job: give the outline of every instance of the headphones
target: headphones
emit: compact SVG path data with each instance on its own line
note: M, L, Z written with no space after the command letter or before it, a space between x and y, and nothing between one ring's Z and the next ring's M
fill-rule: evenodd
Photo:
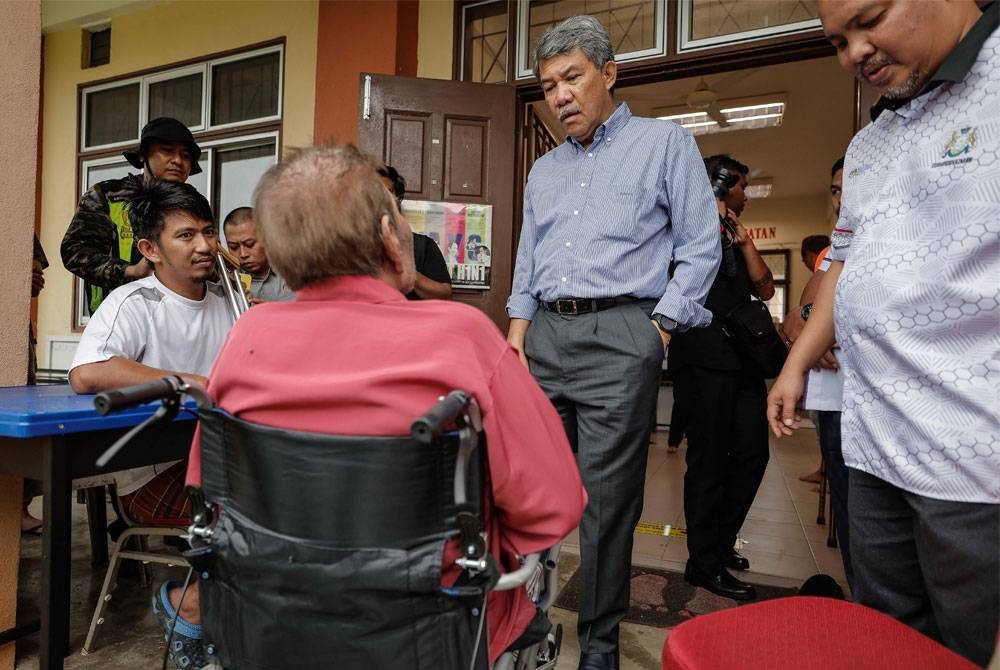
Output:
M730 189L739 182L740 175L720 165L716 165L711 172L711 184L714 195L720 199L724 199L728 194Z

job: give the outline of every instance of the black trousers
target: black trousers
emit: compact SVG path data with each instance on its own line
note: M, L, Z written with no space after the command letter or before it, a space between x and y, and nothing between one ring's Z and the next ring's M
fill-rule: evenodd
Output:
M581 478L589 498L580 527L581 557L578 635L582 653L605 653L618 648L618 624L628 611L630 569L634 530L642 511L650 429L653 424L663 356L662 340L647 315L657 301L643 301L585 315L565 316L545 311L537 312L526 334L525 348L533 374L560 414L570 443L576 453Z
M688 537L688 569L706 575L712 575L722 568L723 557L733 549L737 534L745 519L761 482L769 458L766 416L766 388L763 379L740 372L720 371L687 365L675 373L675 388L690 404L692 415L688 424L687 469L684 482L684 506Z
M931 637L980 666L986 666L994 652L1000 614L1000 505L939 500L908 492L874 476L853 468L848 468L850 487L849 499L851 544L854 573L853 593L857 602L885 613Z
M841 411L817 411L818 425L818 435L823 455L827 477L830 487L835 524L844 568L849 587L853 590L854 578L850 550L849 514L848 510L849 488L848 469L844 461L841 446L841 429L840 425Z

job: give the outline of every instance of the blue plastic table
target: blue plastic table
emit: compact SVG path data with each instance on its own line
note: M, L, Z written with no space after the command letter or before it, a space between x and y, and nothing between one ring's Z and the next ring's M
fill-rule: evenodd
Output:
M43 482L43 566L41 586L40 669L63 668L63 661L69 650L71 515L72 480L99 474L94 464L99 455L130 428L147 418L157 409L158 402L102 417L94 410L93 395L76 395L68 385L0 388L0 473L38 479ZM192 413L182 411L176 420L167 425L151 429L118 454L106 470L118 470L176 460L187 456L195 425ZM0 632L0 645L32 632L36 627L31 625ZM193 400L184 408L194 410Z

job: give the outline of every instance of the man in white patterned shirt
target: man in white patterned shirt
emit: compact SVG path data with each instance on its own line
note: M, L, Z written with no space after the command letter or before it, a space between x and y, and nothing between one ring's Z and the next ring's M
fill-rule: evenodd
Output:
M1000 435L997 408L1000 349L1000 221L997 217L997 195L1000 191L1000 36L996 3L981 13L974 1L933 2L880 0L819 0L823 28L843 66L882 91L873 122L858 133L847 151L841 214L832 237L831 261L810 317L769 397L768 417L775 435L789 434L796 425L794 406L801 394L803 373L837 338L845 377L842 443L850 478L849 512L855 598L914 627L982 666L994 653L1000 607Z

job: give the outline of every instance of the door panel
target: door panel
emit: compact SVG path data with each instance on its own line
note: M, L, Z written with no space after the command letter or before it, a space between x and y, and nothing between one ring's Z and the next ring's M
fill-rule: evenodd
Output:
M412 190L414 199L427 191L424 177L427 171L423 159L427 154L425 147L430 138L430 114L415 115L399 113L389 113L387 117L388 150L385 159L387 163L394 166L406 178L408 195Z
M445 200L471 200L484 203L485 193L485 167L488 163L488 140L489 124L483 120L446 118L447 131L446 136L446 146L447 154L444 193Z
M507 325L505 306L511 287L514 246L514 210L516 141L515 132L515 90L510 86L363 74L361 78L361 111L358 136L359 148L392 164L407 181L406 198L424 200L493 205L490 290L454 289L454 298L480 308L504 331Z

